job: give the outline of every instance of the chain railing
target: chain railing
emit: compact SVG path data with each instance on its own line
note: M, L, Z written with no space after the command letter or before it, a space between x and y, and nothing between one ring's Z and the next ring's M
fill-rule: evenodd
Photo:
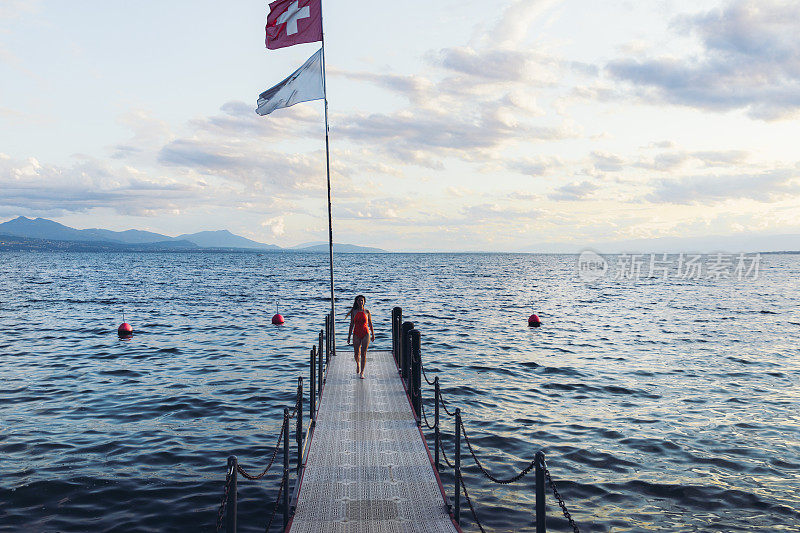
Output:
M461 487L464 492L465 499L469 507L474 520L479 529L482 533L486 533L479 519L472 502L470 498L463 480L463 477L459 477L460 481Z
M303 419L304 415L303 404L303 376L298 378L296 400L291 412L288 407L284 408L283 421L277 441L267 466L258 474L251 474L238 463L237 457L233 455L228 458L223 496L218 508L216 524L216 532L221 531L224 520L226 533L235 533L237 529L238 500L237 495L237 474L248 480L261 480L269 473L275 462L280 449L283 444L283 470L276 500L265 531L269 532L279 508L283 511L283 528L288 527L291 511L289 503L290 464L289 443L290 420L296 419L295 436L297 452L296 463L296 474L298 482L302 475L303 461ZM332 337L332 318L327 314L325 322L325 329L319 332L319 344L312 347L309 362L309 428L315 424L323 389L324 380L323 365L329 364L333 349L334 341Z
M531 461L521 472L507 479L500 479L494 476L484 468L472 447L462 421L461 426L461 432L467 445L469 451L475 463L478 467L481 473L489 480L497 484L510 484L515 482L527 475L535 466L535 460Z
M445 463L448 468L453 469L455 468L455 464L454 466L448 459L445 453L445 451L442 443L440 441L439 445L439 449L441 453ZM437 468L441 468L439 464L437 464Z
M462 490L478 530L485 532L464 482L461 466L461 440L462 436L473 461L483 476L493 483L507 485L521 480L531 472L535 471L536 533L544 533L546 517L545 496L545 478L551 489L557 502L574 533L579 533L578 527L568 510L561 495L556 488L550 472L545 463L545 457L542 451L537 452L534 459L516 474L507 478L500 478L491 473L477 455L464 426L460 408L450 410L442 394L438 375L430 380L423 365L419 339L420 335L411 322L403 322L402 309L396 306L392 314L393 353L401 376L406 386L418 423L423 420L426 427L434 432L434 461L437 471L443 467L439 460L440 454L446 466L454 471L454 480L453 513L456 523L460 523L461 499ZM440 407L448 417L454 418L454 444L455 450L453 463L447 458L441 438ZM420 377L435 388L433 401L435 410L434 423L430 424L422 399L421 382Z
M440 392L438 400L439 401L441 406L444 410L447 415L451 417L455 417L455 412L453 412L449 411L443 397Z
M279 491L279 501L282 489L288 482L288 446L289 422L298 411L299 399L291 415L288 408L284 408L283 422L278 440L269 463L263 471L256 475L249 474L239 463L236 456L229 456L223 495L218 511L216 531L220 532L224 515L226 519L226 532L233 533L237 528L237 474L241 474L243 478L250 480L260 480L269 472L274 463L282 442L284 446L284 470ZM273 513L273 518L278 505L277 504ZM288 523L287 517L284 524Z
M278 509L280 505L281 496L284 489L284 485L283 479L280 485L277 497L274 503L273 510L269 520L266 526L265 531L267 533L269 533Z
M273 452L272 456L268 464L261 473L256 475L252 475L245 471L243 467L237 464L237 472L242 475L245 479L252 480L259 480L265 476L269 471L274 463L281 445L283 438L283 426L280 432L279 437Z
M575 533L579 533L579 529L568 510L567 509L564 501L557 489L552 479L551 474L544 461L544 456L542 458L544 474L561 509L564 516Z
M424 405L425 404L421 404L421 409L425 426L430 430L434 430L435 426L431 425L428 420Z
M231 480L235 477L234 475L236 467L234 456L230 457L226 471L226 476L222 501L219 506L218 511L216 525L216 531L219 532L222 526L222 522L229 500L231 484ZM235 518L232 518L232 513L228 513L228 517L229 521L233 521L235 524Z
M423 377L429 386L434 386L434 382L430 380L429 379L424 369L424 367L421 367Z

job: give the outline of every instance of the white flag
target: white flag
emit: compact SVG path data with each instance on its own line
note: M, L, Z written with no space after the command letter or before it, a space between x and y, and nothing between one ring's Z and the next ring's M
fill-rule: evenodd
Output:
M324 94L322 70L322 48L316 53L311 56L302 66L280 83L260 94L257 103L256 113L263 116L268 114L277 109L291 106L295 104L324 98Z

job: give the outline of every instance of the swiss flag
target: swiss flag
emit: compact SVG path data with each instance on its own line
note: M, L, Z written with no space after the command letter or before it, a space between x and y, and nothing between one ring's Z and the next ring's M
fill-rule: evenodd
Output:
M266 48L271 49L276 49L302 43L308 43L322 40L322 29L321 0L276 0L270 4L270 11L267 18L266 33Z

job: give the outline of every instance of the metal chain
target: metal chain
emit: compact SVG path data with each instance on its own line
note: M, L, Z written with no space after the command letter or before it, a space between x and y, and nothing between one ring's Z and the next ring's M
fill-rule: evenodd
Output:
M245 478L249 480L258 480L264 477L270 469L273 464L275 460L281 444L284 432L286 422L284 422L279 433L278 441L273 452L272 458L267 466L260 474L256 475L252 475L246 472L241 466L242 465L237 464L237 471Z
M500 479L493 476L483 467L472 448L464 427L463 422L461 425L461 431L465 439L467 446L472 457L482 473L489 479L495 483L502 484L509 484L517 481L529 473L535 466L535 461L533 461L524 469L519 474L507 479Z
M289 416L290 419L294 418L296 415L298 411L298 407L300 403L300 400L298 399L295 404L294 409Z
M440 439L439 446L440 450L442 454L442 457L449 468L453 469L456 467L448 460L444 450L442 441Z
M280 500L284 486L284 479L282 479L279 489L278 495L275 502L272 514L266 527L265 532L269 533L272 524L276 515L280 502Z
M561 509L564 516L568 521L574 532L575 533L580 533L577 525L574 521L566 507L563 499L556 488L549 471L545 463L544 468L544 472L548 482L550 485L554 495Z
M216 527L216 531L219 532L221 528L222 524L222 519L224 515L226 506L228 501L230 486L231 478L233 474L233 468L227 470L226 475L223 497L219 507L218 512Z
M428 429L433 430L435 429L435 426L431 426L429 422L428 421L427 416L425 410L424 403L421 402L420 404L423 417L424 421L425 424Z
M478 517L468 493L465 485L463 480L463 476L459 476L460 483L462 488L464 492L465 498L468 504L471 511L473 517L477 525L481 532L482 533L486 533Z
M420 361L420 367L425 380L428 384L428 385L433 386L435 385L434 381L429 380L427 376L425 371L424 366L423 367Z
M455 412L450 412L447 408L442 394L440 394L439 397L440 403L444 410L447 415L452 416L450 417L455 416Z

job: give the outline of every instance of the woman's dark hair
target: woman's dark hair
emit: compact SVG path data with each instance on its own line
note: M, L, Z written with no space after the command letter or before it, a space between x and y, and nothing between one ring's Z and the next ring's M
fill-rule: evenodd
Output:
M355 297L353 305L350 310L345 316L345 318L349 316L354 313L357 309L357 303L359 299L363 299L365 304L366 300L366 299L363 295L359 295Z

